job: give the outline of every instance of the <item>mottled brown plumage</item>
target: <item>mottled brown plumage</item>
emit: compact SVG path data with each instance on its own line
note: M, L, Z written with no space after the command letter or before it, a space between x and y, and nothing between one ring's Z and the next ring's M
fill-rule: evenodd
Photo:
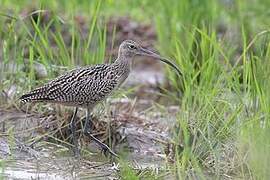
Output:
M20 98L22 102L45 102L58 103L70 106L87 108L87 119L85 129L89 127L89 114L96 104L102 101L112 93L117 88L122 84L129 75L133 58L137 55L149 56L160 60L172 66L180 74L181 74L180 70L171 62L148 50L142 47L137 43L130 40L123 41L119 48L118 57L113 64L103 64L87 67L78 68L70 71L62 75L42 86L31 91ZM106 145L91 137L93 139L104 148L108 150L113 154L113 153ZM73 117L71 124L74 131L75 126ZM74 140L75 147L78 143ZM89 129L87 131L88 135L90 135ZM75 115L77 110L76 108ZM72 133L75 135L75 132Z
M51 81L43 86L32 91L27 94L23 95L21 98L23 102L34 101L43 101L55 103L59 103L70 106L75 106L87 108L87 107L92 106L92 107L96 104L101 101L111 93L114 89L120 85L120 78L124 75L121 73L117 73L118 67L114 64L103 64L90 67L85 67L72 70L66 73Z

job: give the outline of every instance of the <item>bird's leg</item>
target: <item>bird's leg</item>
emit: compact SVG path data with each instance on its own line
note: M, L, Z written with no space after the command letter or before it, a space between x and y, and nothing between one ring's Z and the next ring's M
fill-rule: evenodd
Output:
M107 145L103 143L98 139L91 134L91 128L90 123L92 124L90 117L90 110L91 109L87 108L86 113L86 119L84 129L84 134L88 136L91 139L95 141L95 143L96 143L101 147L102 151L107 152L107 151L112 155L116 157L118 157L118 155L111 150Z
M76 134L76 121L75 121L78 109L77 106L74 110L70 123L70 128L72 133L72 137L73 145L74 146L73 149L75 156L78 157L80 153L79 151L78 144L78 140Z
M92 127L92 123L90 115L90 110L88 107L86 110L86 118L83 131L86 135L88 133L91 134Z

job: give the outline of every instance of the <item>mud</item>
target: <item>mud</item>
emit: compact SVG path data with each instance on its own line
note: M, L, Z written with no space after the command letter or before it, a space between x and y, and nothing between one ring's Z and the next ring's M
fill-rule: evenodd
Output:
M51 136L59 137L60 128L58 126L58 131L50 131L55 129L44 126L44 122L55 121L51 114L47 113L43 115L33 113L29 114L15 110L6 110L0 109L1 126L5 126L0 137L1 148L0 151L1 158L5 159L2 176L9 178L27 179L31 178L36 179L72 179L78 177L88 179L111 179L119 177L119 165L117 160L110 161L110 158L104 156L94 143L81 139L82 154L81 159L75 159L67 143L60 143L51 138L44 138L30 149L28 146L33 138L44 136L47 132ZM109 99L108 104L110 108L109 112L113 113L94 118L95 128L92 132L97 133L103 128L107 129L113 124L117 124L117 128L115 127L111 129L110 138L107 133L97 135L101 139L108 139L115 140L114 148L132 167L142 169L154 169L165 170L166 156L164 151L167 145L170 141L169 128L171 123L174 119L176 111L171 114L158 113L158 109L148 102L148 104L142 100L135 102L128 99ZM147 106L152 107L149 111L143 111L135 107ZM57 121L61 121L61 115L57 114L55 117L60 117ZM81 110L80 115L85 114ZM83 122L83 117L79 118ZM118 137L113 136L117 133Z

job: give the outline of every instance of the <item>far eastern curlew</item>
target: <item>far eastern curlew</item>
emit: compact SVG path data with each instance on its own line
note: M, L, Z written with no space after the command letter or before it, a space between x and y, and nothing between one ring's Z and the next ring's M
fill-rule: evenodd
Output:
M137 43L131 40L124 40L119 47L118 57L113 64L103 64L87 67L76 68L62 75L42 86L24 95L20 98L22 102L44 102L57 103L69 106L74 106L75 108L73 115L70 122L74 146L74 152L76 156L79 155L78 140L75 134L75 118L77 113L78 107L86 108L86 119L83 132L91 139L95 141L102 149L104 151L109 151L112 155L117 156L108 146L100 141L91 134L90 121L90 113L97 104L101 102L125 81L131 70L132 59L137 55L153 57L153 58L158 59L173 67L180 76L181 72L175 64L153 52L141 46Z

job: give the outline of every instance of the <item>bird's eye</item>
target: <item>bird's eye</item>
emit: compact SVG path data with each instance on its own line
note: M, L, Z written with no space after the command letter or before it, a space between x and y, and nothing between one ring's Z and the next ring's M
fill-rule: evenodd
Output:
M137 48L133 45L129 45L129 48L131 49L135 49Z

